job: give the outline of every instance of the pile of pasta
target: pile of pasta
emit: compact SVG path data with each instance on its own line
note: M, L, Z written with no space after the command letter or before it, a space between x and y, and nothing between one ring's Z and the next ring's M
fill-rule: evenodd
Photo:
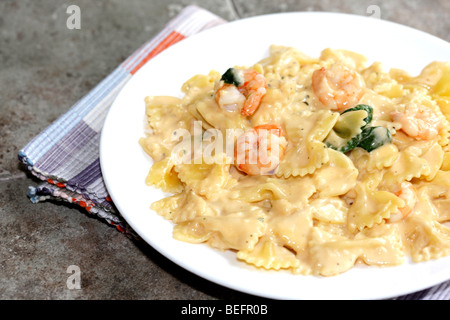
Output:
M309 57L295 48L273 45L268 56L251 67L264 75L268 85L266 94L256 112L250 117L220 109L214 99L214 89L222 74L217 71L193 76L182 87L183 97L150 96L145 99L148 131L140 140L141 147L154 159L146 180L147 184L163 190L168 196L150 205L151 209L174 223L173 238L195 244L205 243L216 249L234 251L239 260L259 268L278 270L287 269L296 274L333 276L349 270L355 265L388 266L399 265L410 259L415 262L437 259L450 254L450 155L449 145L450 127L450 64L443 62L431 62L419 75L413 76L397 68L386 71L378 61L368 66L366 56L345 50L324 49L318 58ZM193 132L193 121L201 121L204 130L214 128L223 131L230 128L248 129L265 123L276 123L283 127L288 143L284 156L273 174L254 176L243 174L230 162L187 164L174 162L172 151L178 142L172 138L179 128ZM360 103L374 107L372 124L390 129L393 141L370 152L358 147L346 153L327 147L324 141L332 130L339 113L323 107L310 87L313 71L331 65L337 61L359 73L364 80L365 88ZM402 110L409 104L419 104L432 109L441 119L443 127L438 136L430 140L417 140L403 133L388 114ZM417 202L411 214L396 223L388 219L406 204L391 188L406 181L412 183L417 193Z

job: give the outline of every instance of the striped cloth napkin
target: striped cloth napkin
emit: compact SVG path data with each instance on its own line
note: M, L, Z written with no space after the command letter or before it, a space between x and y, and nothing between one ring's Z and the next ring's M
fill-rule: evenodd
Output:
M123 219L115 208L105 186L102 176L99 159L99 144L102 127L108 110L121 89L142 66L153 57L165 49L183 39L206 29L225 23L226 21L210 12L196 6L192 5L185 8L174 18L168 23L162 31L136 51L90 92L47 128L28 143L18 154L19 160L26 165L28 170L42 181L37 187L30 186L28 193L30 199L34 204L49 199L63 201L76 204L114 226L120 231L134 237L138 237ZM398 299L433 299L450 299L450 281L432 288L397 298Z
M165 49L183 39L206 29L227 22L212 13L195 6L188 6L169 22L162 31L136 51L90 92L47 128L28 143L18 154L19 160L25 164L31 173L43 181L36 187L29 187L28 196L35 203L50 199L74 203L103 219L125 233L134 235L133 231L127 225L115 208L109 196L102 177L99 159L99 143L103 124L109 108L121 89L142 66L153 57Z

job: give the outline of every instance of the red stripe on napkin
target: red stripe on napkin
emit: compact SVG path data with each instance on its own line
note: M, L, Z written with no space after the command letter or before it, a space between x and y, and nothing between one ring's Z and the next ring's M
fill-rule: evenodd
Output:
M187 37L175 31L172 31L169 35L156 46L152 51L148 53L146 57L142 59L142 60L131 72L132 76L133 75L148 61L156 55L170 46Z

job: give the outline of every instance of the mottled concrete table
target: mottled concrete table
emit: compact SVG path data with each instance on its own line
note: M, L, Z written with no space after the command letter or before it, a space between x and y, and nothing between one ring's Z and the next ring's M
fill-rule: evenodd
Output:
M372 16L369 6L375 5L380 8L381 18L411 26L450 41L450 2L446 0L398 0L392 1L370 0L355 1L347 0L281 0L277 1L235 0L173 0L169 1L157 0L71 0L62 2L55 0L1 0L0 5L0 250L0 299L237 299L249 296L219 286L197 277L170 262L146 244L135 243L119 232L75 207L51 202L32 204L26 196L28 186L38 184L17 161L17 151L88 92L138 47L153 36L186 5L195 4L211 11L229 21L261 14L294 11L330 11ZM66 25L67 16L66 9L72 3L81 8L81 30L69 30ZM81 289L69 289L66 284L69 275L66 268L71 265L78 265L82 272Z

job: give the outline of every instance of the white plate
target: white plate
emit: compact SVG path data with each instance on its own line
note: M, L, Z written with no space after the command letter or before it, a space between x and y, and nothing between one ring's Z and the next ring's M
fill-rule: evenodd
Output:
M325 47L347 49L366 55L370 61L381 61L386 68L397 67L416 75L428 63L435 60L450 61L450 44L440 39L407 27L373 18L343 14L306 12L267 15L233 22L208 30L177 43L150 61L133 76L120 93L110 109L103 129L100 149L102 170L108 190L119 211L134 230L155 249L177 264L201 277L230 288L258 296L279 299L382 299L405 294L423 289L450 279L450 258L389 268L363 267L355 268L339 276L326 278L294 275L289 272L270 272L257 269L237 261L234 253L217 251L205 245L194 245L172 239L173 224L149 209L150 204L166 195L160 191L145 185L145 178L151 165L151 160L140 148L138 140L143 134L144 114L145 110L144 99L147 95L168 95L181 96L180 86L194 74L206 74L212 69L223 71L231 65L250 65L267 55L270 44L293 46L316 58Z

